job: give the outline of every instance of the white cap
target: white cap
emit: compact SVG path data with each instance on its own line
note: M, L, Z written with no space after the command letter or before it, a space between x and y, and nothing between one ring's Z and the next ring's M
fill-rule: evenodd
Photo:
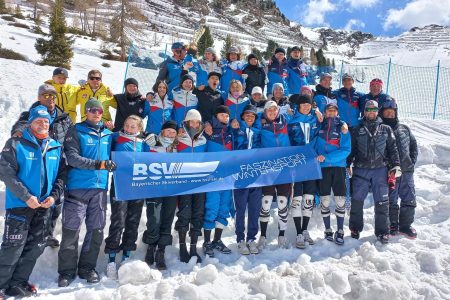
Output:
M201 122L202 120L202 119L201 115L199 111L195 109L192 109L188 111L185 117L184 121L197 120Z
M257 86L253 87L251 94L253 95L254 94L260 94L262 95L263 93L261 87Z
M264 110L266 110L272 107L277 107L278 109L278 106L276 102L271 100L269 101L267 101L264 107Z

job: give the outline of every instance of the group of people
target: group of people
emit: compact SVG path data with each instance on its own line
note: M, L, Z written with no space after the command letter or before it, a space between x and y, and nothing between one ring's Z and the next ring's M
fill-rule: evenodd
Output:
M116 162L111 160L111 151L150 152L154 153L177 152L183 153L214 152L310 145L315 151L322 170L322 179L253 188L121 201L116 198L114 186L121 181L112 181L109 191L111 221L104 248L108 261L106 275L116 279L118 265L128 260L136 248L142 211L145 203L147 221L142 240L148 246L144 261L160 270L166 269L165 248L172 244L172 225L176 214L175 229L178 233L180 262L203 261L197 247L199 237L203 235L202 253L212 258L216 252L228 254L232 251L221 239L231 216L235 219L237 249L242 255L257 254L265 248L272 201L276 202L278 211L278 247L287 248L291 243L285 236L289 214L293 217L296 233L295 247L302 249L316 242L307 230L317 197L324 225L324 238L339 245L344 245L344 226L346 195L350 193L351 203L349 226L351 237L358 239L363 228L363 203L371 189L375 203L375 234L380 243L388 243L390 235L404 234L410 238L417 237L412 225L416 205L413 175L417 154L416 140L408 127L399 122L396 101L382 92L382 80L372 79L368 94L356 92L352 75L343 74L343 88L336 90L331 89L332 75L322 74L314 92L303 81L305 68L297 47L293 48L290 59L286 61L284 49L276 49L267 73L261 70L255 55L249 54L247 65L240 62L240 50L235 46L229 49L225 63L218 64L214 49L207 49L204 58L196 60L196 52L180 43L173 43L172 54L162 65L156 82L149 93L141 94L137 79L129 78L124 81L125 93L113 95L108 87L102 83L102 73L98 70L89 71L86 82L77 87L66 83L68 71L57 67L51 79L38 88L38 101L20 115L0 156L0 178L6 185L6 207L4 235L0 251L0 300L8 296L29 296L36 293L36 287L27 281L36 262L46 246L58 248L58 286L66 287L78 276L90 283L99 282L100 277L95 267L104 237L110 172L116 170ZM53 235L55 224L62 211L62 238L60 243ZM83 220L87 226L82 248L78 251L79 235ZM336 231L331 226L331 209L334 198ZM115 119L111 118L110 107L116 110ZM350 192L345 186L351 176ZM270 93L266 98L263 91L266 87ZM116 257L121 253L120 263Z

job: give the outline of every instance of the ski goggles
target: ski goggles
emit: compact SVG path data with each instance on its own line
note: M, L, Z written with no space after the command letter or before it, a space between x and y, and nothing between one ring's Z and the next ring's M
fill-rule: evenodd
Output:
M103 114L103 110L102 108L94 107L92 108L90 108L86 111L93 114Z
M369 107L364 109L366 110L364 111L369 112L377 112L378 110L378 108L376 107Z

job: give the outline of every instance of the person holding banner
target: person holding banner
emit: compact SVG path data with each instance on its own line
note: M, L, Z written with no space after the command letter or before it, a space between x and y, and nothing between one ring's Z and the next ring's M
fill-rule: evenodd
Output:
M261 234L258 243L258 247L261 249L265 247L267 230L270 214L270 206L275 196L276 196L278 207L278 226L279 230L278 241L279 248L287 248L287 241L284 234L287 227L288 211L288 199L291 194L292 186L291 182L286 184L281 184L270 186L262 187L262 206L260 212L260 220ZM286 115L280 113L280 109L275 101L269 101L265 104L264 113L258 120L258 127L261 128L261 148L284 147L290 146L290 142L287 127L288 123Z
M63 143L67 162L70 167L66 184L66 197L63 204L62 231L62 239L58 256L58 287L67 287L75 278L77 271L80 278L86 279L88 283L99 283L100 277L95 269L99 252L103 239L103 231L106 221L107 192L109 177L109 172L115 170L116 166L114 162L110 160L110 155L112 132L105 128L102 121L103 108L101 101L91 97L84 105L86 120L70 128ZM86 224L86 233L80 255L78 258L78 243L81 226L84 219Z
M173 100L170 100L168 96L168 88L167 84L163 81L157 81L152 88L152 92L147 93L146 97L147 101L145 105L143 116L147 116L147 123L145 131L148 133L159 134L164 123L169 120L173 120L173 113L174 105Z
M222 242L221 238L223 230L228 224L227 218L230 217L230 213L232 205L232 195L230 190L225 190L206 193L204 224L204 240L203 249L204 253L210 257L214 257L214 249L226 254L230 254L231 250ZM229 124L230 116L230 109L226 106L222 105L217 108L211 123L209 130L205 130L205 136L207 140L207 152L232 151L235 147L232 129ZM211 233L214 228L214 238L211 243Z
M259 186L254 188L240 189L234 189L234 202L236 210L236 215L235 219L236 225L236 234L238 246L238 251L243 255L258 254L259 252L256 242L256 235L259 229L258 223L259 213L261 206L262 190ZM260 148L260 129L255 126L256 125L255 121L258 117L257 112L257 108L250 104L245 107L243 112L241 115L240 129L234 129L237 146L237 150L253 149ZM245 240L245 213L246 209L248 214L248 222L247 237Z
M146 229L144 232L142 240L148 246L145 258L145 261L149 266L155 263L158 270L163 270L167 269L165 261L165 247L172 244L172 238L171 231L176 209L178 196L170 196L168 197L146 198L146 212L147 218ZM147 143L150 147L150 152L161 153L172 153L177 151L176 146L178 142L176 138L177 134L177 124L173 121L168 121L163 124L161 133L156 136L154 134L147 138Z
M106 274L108 278L117 279L117 273L116 256L121 250L123 251L122 262L126 261L130 256L132 251L136 250L136 242L138 235L138 229L143 207L144 200L140 199L129 201L121 201L116 199L115 192L115 185L119 183L116 180L111 183L110 194L110 205L111 209L110 224L108 236L105 240L105 245L104 252L109 256ZM148 148L144 141L143 130L143 121L138 115L131 115L125 119L123 129L113 134L111 147L113 151L144 152Z
M205 193L198 193L189 195L181 195L178 199L178 208L177 219L175 227L179 235L180 261L187 263L193 257L197 257L197 263L201 263L201 258L197 252L197 247L198 237L202 235L201 230L203 226L203 222L205 202ZM185 152L190 153L205 152L207 140L203 135L204 128L200 112L195 109L192 109L187 112L183 123L181 132L178 137L177 152ZM186 238L188 230L190 237L190 252L187 251Z
M309 180L311 181L295 182L294 187L293 197L290 207L297 232L296 243L296 247L300 249L304 249L307 243L312 246L314 242L307 229L312 214L314 205L314 198L317 191L317 180ZM290 143L293 146L302 146L310 144L314 145L315 141L320 125L320 121L317 116L312 110L312 97L295 94L290 97L289 101L297 106L297 110L289 122L288 128Z
M339 245L344 245L344 232L343 228L345 213L346 189L345 183L346 177L346 159L350 153L351 149L351 137L345 122L341 121L338 115L338 105L331 103L325 107L325 118L319 130L315 145L315 149L318 155L317 159L321 165L323 178L319 182L320 207L325 229L324 235L326 240L333 241ZM336 206L335 211L338 229L334 234L331 228L330 215L331 189L333 193Z

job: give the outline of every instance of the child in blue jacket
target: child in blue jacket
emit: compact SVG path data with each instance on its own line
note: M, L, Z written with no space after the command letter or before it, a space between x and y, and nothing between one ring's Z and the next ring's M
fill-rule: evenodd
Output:
M168 92L168 88L167 84L163 81L157 81L154 85L151 92L147 93L146 97L147 99L144 109L143 116L147 116L147 123L145 131L148 133L152 133L158 135L160 132L163 124L167 121L173 119L173 101L169 99Z
M338 116L338 108L336 104L332 103L326 106L325 111L325 118L319 131L315 145L315 149L318 155L317 160L320 162L322 170L322 178L319 182L320 206L325 228L325 238L330 241L333 241L333 233L330 223L330 211L329 207L331 200L331 189L333 191L336 207L335 211L338 229L334 234L334 242L339 245L344 244L344 234L343 227L345 212L345 197L346 191L345 187L346 167L346 159L351 150L351 138L346 125Z

